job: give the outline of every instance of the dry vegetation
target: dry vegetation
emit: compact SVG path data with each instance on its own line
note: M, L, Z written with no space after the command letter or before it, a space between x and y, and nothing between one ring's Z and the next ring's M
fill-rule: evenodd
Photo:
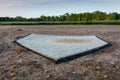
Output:
M30 26L0 26L0 80L120 80L120 26L118 25L40 25L32 26L28 25ZM93 54L87 55L68 62L66 62L59 64L55 64L50 60L26 49L16 44L14 41L20 38L29 34L31 33L45 34L62 35L95 35L100 37L106 40L112 44L112 46L98 51Z

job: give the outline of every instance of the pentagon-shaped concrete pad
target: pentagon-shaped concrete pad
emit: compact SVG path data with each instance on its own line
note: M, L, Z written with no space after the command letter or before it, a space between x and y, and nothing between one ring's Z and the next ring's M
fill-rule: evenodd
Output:
M17 40L17 44L18 43L23 46L29 49L38 53L47 57L56 61L57 61L64 58L79 54L84 54L84 52L85 52L97 49L105 46L109 44L107 42L102 40L95 36L59 36L49 35L35 34L31 34L21 39Z

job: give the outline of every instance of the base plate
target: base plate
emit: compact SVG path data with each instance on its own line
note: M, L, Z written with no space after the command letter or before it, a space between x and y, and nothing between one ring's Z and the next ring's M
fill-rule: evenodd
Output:
M54 60L57 61L60 59L68 57L79 54L84 54L86 52L100 48L105 46L108 45L108 42L104 41L99 38L95 36L57 36L51 35L35 34L31 34L21 39L17 40L17 44L18 43L23 46L42 55Z

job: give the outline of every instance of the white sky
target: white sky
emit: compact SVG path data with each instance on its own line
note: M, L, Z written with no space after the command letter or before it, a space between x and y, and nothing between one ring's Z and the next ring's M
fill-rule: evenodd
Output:
M61 15L68 12L71 13L91 12L99 10L105 12L116 12L120 13L120 0L0 0L0 16L6 16L13 17L17 16L30 17L38 17L42 15L47 15L45 16L51 15L49 16L54 15Z

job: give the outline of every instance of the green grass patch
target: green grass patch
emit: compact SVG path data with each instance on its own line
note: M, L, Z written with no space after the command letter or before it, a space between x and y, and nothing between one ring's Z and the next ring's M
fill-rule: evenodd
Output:
M92 24L107 24L107 25L111 24L116 25L120 25L120 21L118 20L114 21L12 21L0 22L0 25L61 25L74 24L85 24L83 25Z

